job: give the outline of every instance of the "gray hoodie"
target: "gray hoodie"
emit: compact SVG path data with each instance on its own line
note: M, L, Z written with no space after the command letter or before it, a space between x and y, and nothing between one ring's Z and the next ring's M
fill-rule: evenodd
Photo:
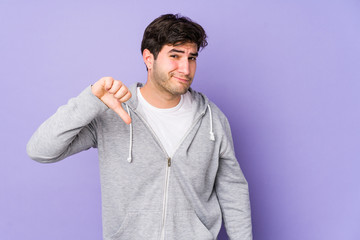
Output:
M56 162L78 152L94 147L98 148L102 195L103 232L105 240L162 240L212 240L217 238L223 218L228 235L231 240L252 240L252 231L248 185L235 156L229 124L223 113L202 94L189 89L197 106L195 120L171 159L169 158L157 137L144 119L137 111L136 87L142 84L131 85L132 98L122 105L130 114L132 121L131 125L125 124L116 113L111 110L92 94L90 85L78 96L59 108L56 113L43 123L32 136L27 146L28 155L34 160L45 163Z

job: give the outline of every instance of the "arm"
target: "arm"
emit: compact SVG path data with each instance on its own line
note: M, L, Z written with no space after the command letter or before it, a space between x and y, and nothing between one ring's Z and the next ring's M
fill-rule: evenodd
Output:
M242 172L235 156L233 144L230 127L227 118L224 124L225 131L222 142L219 163L219 167L215 186L218 198L220 203L226 230L230 240L252 240L252 232L251 213L249 195L248 184Z
M56 162L78 152L97 146L96 135L96 122L94 119L109 108L116 112L126 123L130 123L131 120L127 113L121 108L121 103L130 99L131 95L126 86L110 77L100 79L93 87L88 87L77 97L69 100L68 104L60 107L57 112L42 124L33 135L27 145L27 153L33 159L40 162Z
M80 95L75 98L70 99L66 105L60 107L57 112L44 122L36 131L31 138L27 145L27 154L33 159L40 162L55 162L63 159L71 155L86 149L96 146L96 142L95 121L92 120L99 114L105 111L107 108L99 99L92 94L90 85Z

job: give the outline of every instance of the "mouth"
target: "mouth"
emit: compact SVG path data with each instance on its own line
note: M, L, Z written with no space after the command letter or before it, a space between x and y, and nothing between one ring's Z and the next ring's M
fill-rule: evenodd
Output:
M175 76L171 76L180 82L187 83L191 82L191 79L187 78L179 77Z

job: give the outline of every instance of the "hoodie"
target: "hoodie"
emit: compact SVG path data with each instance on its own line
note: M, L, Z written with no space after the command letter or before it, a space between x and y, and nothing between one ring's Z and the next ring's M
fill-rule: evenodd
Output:
M27 153L34 160L45 163L56 162L76 153L93 147L98 149L102 198L103 234L104 240L164 240L212 240L217 238L223 218L229 240L252 240L252 231L248 185L236 159L228 120L220 110L202 94L189 89L197 108L195 120L183 138L172 158L168 156L161 143L147 122L137 111L138 102L135 88L143 86L139 83L129 87L133 97L123 105L133 120L129 126L123 122L119 116L93 95L89 86L78 96L69 100L67 104L59 108L56 113L43 123L32 136L27 146Z

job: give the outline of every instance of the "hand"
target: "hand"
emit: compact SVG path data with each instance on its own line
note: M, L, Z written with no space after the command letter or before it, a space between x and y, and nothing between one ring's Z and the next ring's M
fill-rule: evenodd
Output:
M121 103L128 101L131 97L131 93L125 85L119 80L115 80L111 77L103 77L95 83L92 87L92 93L102 101L106 105L116 113L118 114L123 121L127 124L131 124L131 119L129 115L122 107Z

